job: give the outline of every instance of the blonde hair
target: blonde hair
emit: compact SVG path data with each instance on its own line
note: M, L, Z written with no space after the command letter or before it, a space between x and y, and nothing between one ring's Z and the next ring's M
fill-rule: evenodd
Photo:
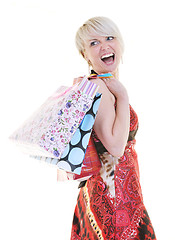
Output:
M108 18L104 17L93 17L95 18L91 18L84 23L78 30L75 38L76 46L80 54L84 57L85 41L89 39L91 34L102 36L111 36L116 37L120 45L122 53L124 52L124 44L122 36L118 28L114 22Z

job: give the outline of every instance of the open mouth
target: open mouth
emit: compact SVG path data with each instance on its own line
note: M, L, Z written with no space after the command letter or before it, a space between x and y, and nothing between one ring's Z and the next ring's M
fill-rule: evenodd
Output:
M109 53L111 54L106 54L101 57L101 59L104 63L109 64L113 63L115 58L115 54L113 53Z

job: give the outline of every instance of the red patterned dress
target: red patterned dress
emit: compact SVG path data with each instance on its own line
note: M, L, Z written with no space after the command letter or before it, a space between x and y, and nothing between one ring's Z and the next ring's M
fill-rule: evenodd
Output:
M134 150L135 141L135 137L138 127L138 117L130 105L130 132L127 145L123 156L119 159L117 159L108 153L93 131L93 137L102 165L102 167L99 173L89 178L81 187L74 214L71 237L71 240L149 240L156 240L156 238L150 219L144 205L139 179L139 171L136 151Z

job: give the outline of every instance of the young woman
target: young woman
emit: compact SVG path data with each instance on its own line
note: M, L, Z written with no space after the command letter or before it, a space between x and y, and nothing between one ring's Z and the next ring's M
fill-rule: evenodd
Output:
M92 73L99 74L111 73L113 78L96 78L90 79L99 85L99 90L102 94L102 98L94 126L92 135L102 166L99 173L90 177L87 181L82 183L75 210L71 236L71 240L95 240L99 239L110 240L121 240L132 239L145 240L156 239L154 231L147 212L144 205L139 180L139 172L137 159L137 155L134 149L135 141L135 137L138 127L138 119L136 113L129 104L129 100L127 92L125 88L119 80L118 70L124 49L122 37L118 28L110 19L102 17L96 17L88 20L78 31L76 35L76 44L79 51L92 69ZM81 81L81 77L74 80Z

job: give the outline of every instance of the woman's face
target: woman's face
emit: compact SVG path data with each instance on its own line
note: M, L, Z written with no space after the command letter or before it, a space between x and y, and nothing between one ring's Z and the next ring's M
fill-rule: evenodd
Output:
M121 49L119 44L116 38L112 36L102 37L104 36L95 35L91 35L89 41L88 39L85 43L85 47L84 56L86 60L90 63L94 71L98 73L98 74L107 73L111 72L114 76L117 71L118 66L120 62L121 56Z

